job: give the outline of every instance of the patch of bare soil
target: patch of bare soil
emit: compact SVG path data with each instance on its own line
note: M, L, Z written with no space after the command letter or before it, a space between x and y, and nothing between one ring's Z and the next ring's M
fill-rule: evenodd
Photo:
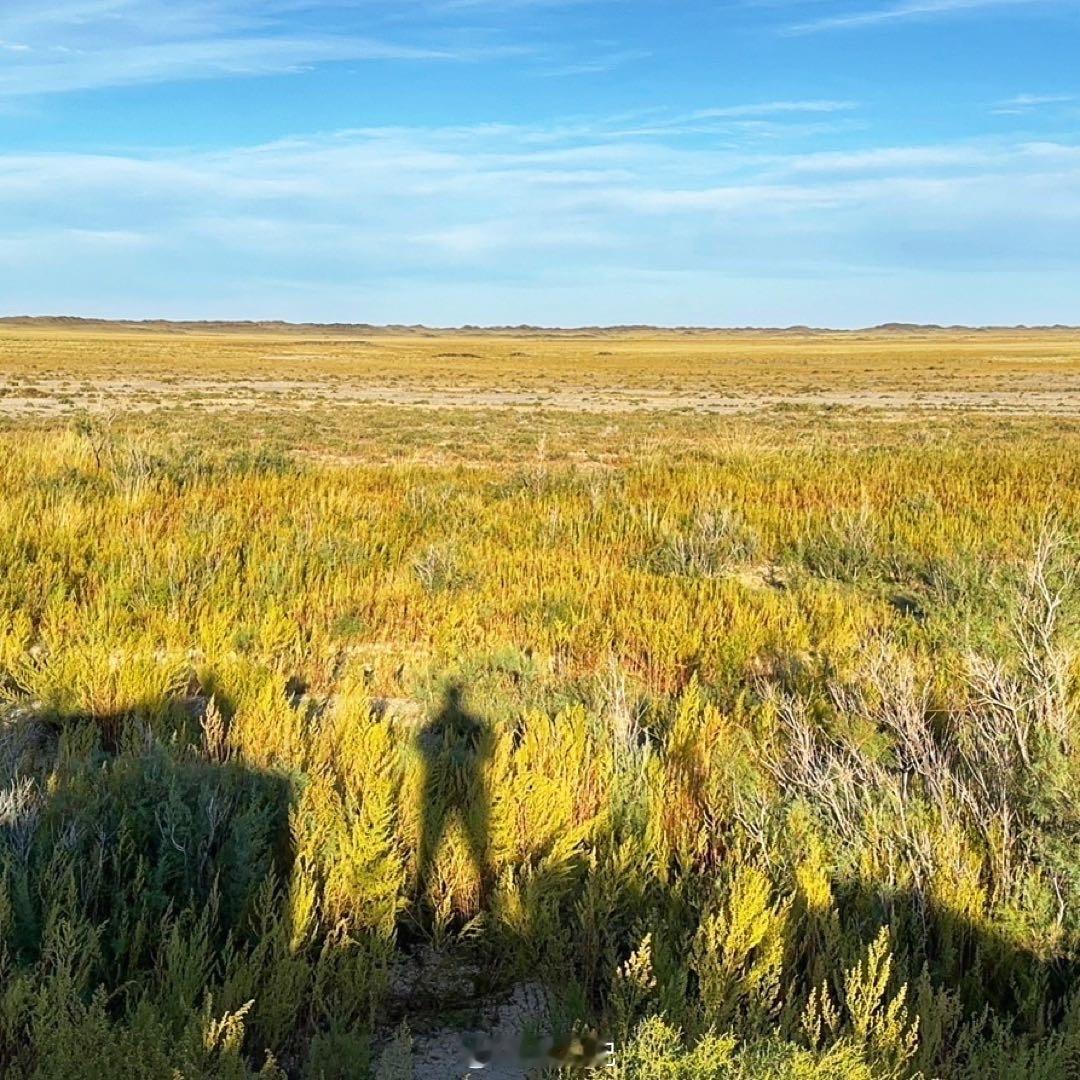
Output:
M535 1049L545 1050L551 1041L544 1042L552 1011L549 996L538 983L520 983L508 993L495 996L477 995L475 988L480 973L453 956L442 955L430 947L397 958L390 977L391 1011L402 1017L395 1026L383 1032L377 1042L375 1075L390 1080L450 1080L479 1075L496 1080L514 1080L540 1072Z
M679 411L706 414L735 414L786 408L841 408L888 414L916 411L980 411L1011 415L1080 416L1080 382L1064 381L1056 387L1033 389L1026 387L977 390L884 390L760 392L752 389L740 394L699 387L660 390L648 388L567 386L556 389L528 389L446 384L425 385L414 383L390 385L368 382L262 379L219 380L198 378L169 381L136 377L121 379L98 378L83 381L78 390L63 380L41 379L28 386L0 381L0 417L54 416L83 411L101 414L119 411L147 412L186 405L206 411L294 411L328 405L386 405L425 409L493 410L497 409L611 413Z
M787 578L783 567L768 565L746 567L732 574L732 579L746 588L754 590L782 590L788 587Z

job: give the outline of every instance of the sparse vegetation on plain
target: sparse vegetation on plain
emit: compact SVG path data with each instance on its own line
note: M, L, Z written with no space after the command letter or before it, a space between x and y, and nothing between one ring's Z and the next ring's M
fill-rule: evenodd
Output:
M1080 1070L1080 848L1077 618L1080 612L1080 338L1070 333L558 338L326 338L4 328L0 340L0 1065L4 1077L436 1077L434 1042L488 1024L493 1010L528 989L543 1030L603 1031L618 1047L612 1075L629 1078L1061 1078Z

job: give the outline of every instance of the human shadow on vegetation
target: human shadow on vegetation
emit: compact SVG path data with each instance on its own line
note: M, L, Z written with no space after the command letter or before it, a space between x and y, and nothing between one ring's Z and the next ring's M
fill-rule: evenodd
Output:
M461 686L450 685L436 714L415 737L423 765L417 896L424 903L449 828L457 827L482 888L479 907L486 920L468 942L469 960L485 973L468 993L508 991L523 979L547 981L553 994L577 999L567 1025L599 1024L623 1041L638 1020L662 1013L691 1037L713 1025L749 1040L774 1035L805 1046L801 1017L811 993L825 987L835 1008L837 1038L854 1030L845 996L851 974L885 925L894 964L885 994L890 999L906 984L908 1013L918 1015L926 1075L950 1076L991 1038L1017 1048L1071 1023L1068 1001L1080 988L1080 969L1068 942L1036 952L1022 933L985 917L957 912L925 892L835 876L822 903L808 904L792 883L770 876L774 891L756 916L779 927L778 968L764 977L767 947L759 943L739 954L734 937L705 946L700 930L710 912L717 927L748 917L735 903L739 861L717 851L664 865L616 857L635 827L609 819L582 847L514 869L518 918L504 923L505 888L492 882L487 766L496 746L491 724L467 710ZM245 1053L252 1063L266 1047L289 1045L298 1061L323 1022L264 1011L269 970L305 986L324 940L316 933L310 954L295 949L288 885L294 861L289 820L295 794L287 777L229 760L208 703L187 700L140 706L113 716L24 712L0 721L0 873L11 911L0 911L0 946L17 970L44 972L66 949L79 960L73 995L105 988L116 1017L141 1000L163 1010L196 1010L208 984L230 1009L255 999ZM631 994L624 972L647 934L651 939L651 970ZM0 1070L19 1076L29 1050L0 1034ZM157 980L185 989L176 1002L152 996ZM385 1002L361 1022L379 1027L388 1014ZM231 966L245 973L228 992L221 973ZM403 1000L400 1014L415 1018L418 1001ZM262 958L238 962L238 949Z
M141 713L139 707L115 716L30 714L0 731L3 747L1 784L11 791L21 789L22 816L14 806L0 818L0 850L17 855L26 869L36 873L60 856L82 866L79 894L87 915L96 918L120 913L127 896L146 914L216 903L223 932L240 931L258 889L269 876L282 883L289 878L293 857L289 825L292 785L284 776L228 760L208 761L200 754L206 743L167 742L131 723ZM194 722L189 700L169 705L178 723Z
M736 885L748 852L745 842L711 844L689 860L673 856L670 866L621 856L638 826L630 815L608 818L581 848L536 856L531 864L516 866L484 895L468 934L445 951L476 971L472 989L458 992L432 980L430 1015L455 1011L464 1016L487 996L541 979L575 1023L597 1025L625 1040L639 1020L664 1014L691 1038L713 1027L748 1040L777 1036L807 1050L815 1046L804 1025L812 995L827 993L829 1021L820 1033L822 1047L837 1039L861 1039L859 1008L883 1012L900 1000L920 1041L918 1064L929 1075L961 1075L970 1064L1036 1047L1054 1061L1054 1039L1080 1038L1075 1005L1080 973L1072 935L1037 941L1028 928L980 902L970 913L940 899L936 889L899 888L887 881L830 873L825 893L809 900L795 875L786 878L779 863L752 868L766 883L760 911L751 909L753 888ZM487 850L488 793L483 784L483 763L492 755L495 736L487 724L466 712L459 685L448 690L442 709L418 737L425 766L420 882L425 884L448 825L460 815L470 855L485 876L494 854ZM855 999L855 987L884 928L887 932L877 1005ZM647 938L649 971L632 968ZM740 941L739 925L755 925L748 943ZM629 970L637 970L641 986L628 989Z
M168 1025L162 1038L179 1042L184 1026L198 1020L212 986L219 1010L243 1008L247 999L232 1002L226 971L249 971L257 981L261 958L285 953L291 933L288 891L294 856L290 827L293 786L285 776L206 753L209 747L224 748L223 732L209 730L225 721L208 703L182 699L151 702L111 715L23 709L0 719L0 915L0 968L43 994L58 994L70 1020L100 1000L104 1016L126 1023L142 1008ZM29 1024L21 1035L0 1031L0 1072L20 1075L62 1068L49 1054L61 1051ZM263 1042L256 1032L251 1048Z
M423 900L428 899L435 862L448 828L456 822L460 827L480 886L481 899L486 894L491 878L488 860L490 821L490 800L484 775L484 766L494 753L494 735L488 721L465 710L461 685L451 684L446 688L440 710L417 734L417 746L423 761L423 781L421 813L421 834L417 859L417 894Z

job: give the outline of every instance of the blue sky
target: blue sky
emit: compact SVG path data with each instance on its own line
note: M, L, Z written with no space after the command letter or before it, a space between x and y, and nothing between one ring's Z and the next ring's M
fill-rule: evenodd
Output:
M58 313L122 317L239 318L428 323L863 325L889 320L980 323L1080 322L1080 0L58 0L0 0L0 313Z

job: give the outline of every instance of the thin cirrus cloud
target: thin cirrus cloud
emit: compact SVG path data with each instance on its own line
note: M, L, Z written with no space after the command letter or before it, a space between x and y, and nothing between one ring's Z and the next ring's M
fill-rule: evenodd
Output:
M985 13L994 9L1011 9L1029 7L1051 7L1056 0L901 0L901 1L868 8L855 8L799 22L784 24L781 32L790 36L828 31L849 30L907 22L926 21L969 13Z
M832 100L813 99L811 100L792 101L788 100L742 104L697 110L692 116L697 119L714 118L734 118L771 116L779 114L806 113L831 113L847 111L857 108L857 102Z
M700 0L0 0L0 112L12 115L0 153L0 291L5 309L110 314L496 322L862 322L906 317L960 321L1073 318L1080 287L1080 143L1070 122L1079 102L1059 29L1029 16L1075 11L1075 0ZM918 25L953 18L980 26L980 54L942 74L917 63L929 37ZM288 85L268 79L258 95L222 81L212 95L228 103L230 122L192 140L186 107L212 97L187 80L298 73ZM338 63L335 84L352 90L304 123L304 102L327 86L299 73ZM169 83L152 95L103 94L88 109L46 96ZM857 50L797 35L865 29ZM1040 47L1022 55L1011 30L1022 13ZM423 71L360 71L360 62L425 66ZM515 79L527 76L584 76L580 84ZM740 50L717 66L715 42Z
M808 99L753 102L699 109L672 114L656 109L621 117L617 122L594 127L578 127L578 134L592 133L608 138L692 138L704 135L722 135L740 138L791 138L840 130L849 125L848 115L861 108L858 102L847 100Z
M621 0L5 0L0 8L0 98L211 78L299 73L321 64L350 61L447 62L473 63L531 59L541 76L603 75L651 56L651 50L569 39L541 48L529 33L514 41L514 18L582 7L612 8Z
M542 70L540 74L550 77L565 77L579 75L592 75L609 73L627 65L650 58L653 54L647 49L629 49L613 52L601 53L590 58L562 64Z
M1018 116L1027 115L1054 106L1068 105L1077 101L1076 96L1071 94L1037 94L1023 93L997 102L991 110L992 114L1006 116Z
M9 96L65 92L98 88L224 76L248 76L296 72L316 63L353 60L444 61L469 59L468 51L402 46L365 38L329 37L293 37L257 38L227 37L128 46L121 50L107 49L40 54L28 49L26 62L0 69L0 95Z
M482 40L473 45L456 34L452 40L432 25L412 26L414 41L355 30L359 28L397 29L380 17L388 10L384 3L357 4L334 0L270 0L261 4L250 0L101 0L7 0L0 12L0 95L8 97L205 78L295 73L319 64L345 61L464 62L499 59L523 54L523 47Z
M379 297L379 318L443 314L451 320L502 321L513 316L560 322L577 321L597 282L605 282L604 304L618 291L624 308L655 322L691 320L706 301L692 291L722 279L767 294L779 282L808 276L842 294L870 277L894 278L918 267L959 280L986 274L1005 260L1013 273L1075 273L1080 242L1080 147L1066 143L983 139L938 144L883 146L871 150L762 153L757 143L731 150L597 134L618 125L601 117L574 130L536 125L371 128L208 153L0 155L0 214L12 221L49 223L8 231L4 251L18 254L19 280L0 268L0 283L11 296L35 287L38 308L61 308L66 277L101 283L96 310L122 311L125 284L133 272L164 288L186 266L180 314L209 312L256 270L265 286L259 313L311 318L371 315L342 305L346 296ZM465 305L455 315L441 306L452 296ZM63 250L63 265L49 253Z
M523 20L534 14L544 26L558 14L588 8L610 19L626 0L5 0L0 8L0 98L198 79L295 73L323 64L353 61L392 61L410 63L483 62L527 58L540 76L603 76L652 58L649 42L612 40L598 44L571 33L546 43ZM870 7L828 6L825 14L800 22L785 22L790 3L769 9L758 29L800 35L1002 9L1049 7L1072 0L896 0Z

